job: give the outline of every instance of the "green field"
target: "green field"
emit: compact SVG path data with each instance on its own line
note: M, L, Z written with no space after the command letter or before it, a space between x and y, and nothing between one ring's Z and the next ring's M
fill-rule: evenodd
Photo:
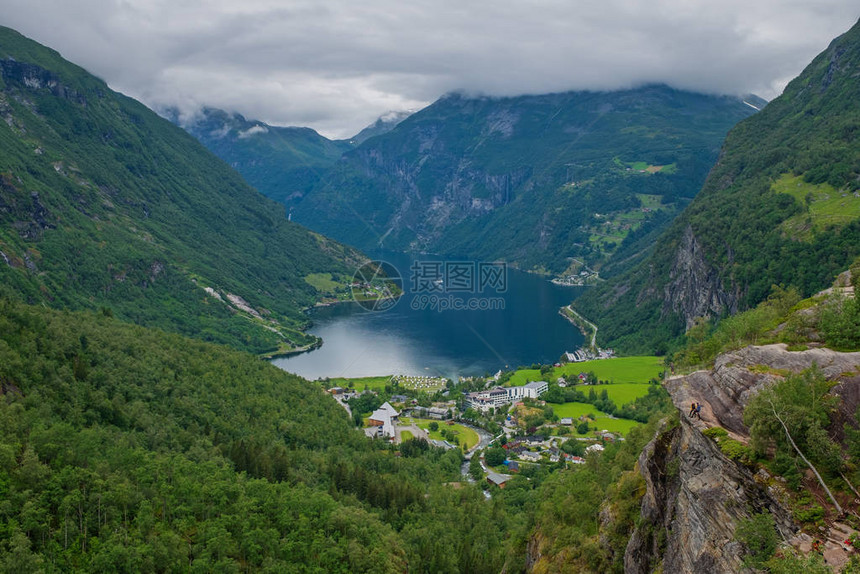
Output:
M506 382L504 386L521 386L533 381L550 380L547 378L543 378L539 370L535 369L525 369L517 371L513 374L508 382Z
M413 438L413 434L409 431L408 430L404 430L402 431L401 432L401 441L405 441L410 440Z
M654 165L647 163L649 162L642 161L623 163L617 158L615 159L616 165L630 169L637 172L646 172L650 174L658 173L659 172L669 174L675 173L677 170L677 165L673 163L666 165Z
M606 415L597 409L592 405L588 403L574 402L559 404L550 404L555 414L560 418L570 417L575 419L588 414L593 414L597 417Z
M573 402L560 405L552 404L553 411L560 418L570 417L576 419L587 414L591 414L595 415L594 422L590 424L600 430L605 430L625 434L629 432L632 428L642 423L626 419L611 418L605 413L597 409L593 405L586 403ZM572 433L576 434L575 428L572 428Z
M594 424L598 430L605 430L611 432L619 433L623 435L627 434L631 429L641 424L639 422L627 419L623 419L603 417L598 417L594 422Z
M320 292L333 292L339 289L344 289L346 286L332 279L332 275L329 273L313 273L304 277L304 281L311 285Z
M641 205L645 208L656 209L663 207L662 196L658 195L647 194L637 193L636 196L640 201Z
M331 378L329 382L330 387L339 386L346 388L349 387L349 383L352 382L352 388L358 391L362 391L366 388L370 390L382 390L390 382L391 376L376 376L374 377L352 378Z
M434 421L439 423L439 431L430 431L429 426L432 421L425 419L412 419L418 427L427 431L430 439L439 440L446 440L441 433L442 429L447 429L453 432L459 439L461 447L464 447L464 450L468 450L478 443L480 439L476 431L472 429L456 423L451 425L440 421Z
M549 374L542 376L538 369L523 369L515 372L505 386L520 386L532 381L554 381L560 376L567 378L577 375L581 372L594 372L599 380L607 380L613 383L647 383L653 378L659 378L659 374L663 369L663 362L660 357L652 356L632 356L565 364L557 368L553 368ZM641 395L647 392L646 386Z
M576 388L587 395L592 388L599 396L605 389L610 399L619 407L647 394L650 385L638 383L616 383L618 384L600 385L576 385Z
M662 358L654 356L633 356L565 364L558 368L554 368L547 380L553 380L561 376L567 377L577 375L581 372L594 372L598 379L610 381L614 383L647 383L653 378L658 378L664 367Z
M789 174L785 174L772 184L772 189L776 192L791 195L809 210L794 216L785 221L782 226L794 236L805 235L814 229L819 230L833 224L842 224L860 218L860 198L849 192L838 190L828 184L811 184L804 181L802 176L793 176Z

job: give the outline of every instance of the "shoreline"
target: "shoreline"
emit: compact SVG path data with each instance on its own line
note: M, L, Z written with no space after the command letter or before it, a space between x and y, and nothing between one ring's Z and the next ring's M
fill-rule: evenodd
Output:
M591 340L589 348L593 350L597 348L596 344L597 326L586 319L572 308L572 304L568 304L567 306L564 306L559 309L559 313L578 328L586 338L591 336ZM579 322L583 323L591 328L590 334L585 327Z
M321 347L323 343L323 339L319 337L314 336L316 340L314 342L304 346L292 349L278 350L272 352L259 355L260 358L267 361L272 361L281 358L286 358L315 350Z

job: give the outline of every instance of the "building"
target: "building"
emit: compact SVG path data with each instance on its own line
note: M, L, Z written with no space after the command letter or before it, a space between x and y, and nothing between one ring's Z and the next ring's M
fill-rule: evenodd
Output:
M487 480L490 484L494 484L503 490L506 484L513 476L498 473L494 472L488 472Z
M544 381L538 381L534 382L526 383L525 387L527 390L527 396L531 398L537 398L548 390L548 383Z
M474 409L482 412L486 412L491 408L497 408L525 398L530 398L535 399L548 390L548 383L544 381L526 383L528 384L522 386L508 387L498 387L488 390L467 394L466 399L467 406Z
M505 389L507 393L509 402L525 398L530 398L535 399L548 390L548 383L544 381L539 381L537 382L530 382L523 386L509 387Z
M533 451L526 451L519 454L521 459L533 462L539 462L541 459L541 454L537 452Z
M573 425L573 419L570 417L565 417L560 419L560 424L563 425L569 426Z
M467 406L474 409L482 412L486 412L490 409L505 405L509 403L507 388L496 387L492 389L466 394L466 400Z
M368 420L369 424L378 428L377 436L391 438L395 436L395 426L399 413L386 401L382 406L371 414Z

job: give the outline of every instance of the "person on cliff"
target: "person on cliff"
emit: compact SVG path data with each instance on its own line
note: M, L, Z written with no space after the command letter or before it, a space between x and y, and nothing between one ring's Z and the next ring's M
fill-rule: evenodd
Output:
M691 405L690 413L689 413L688 417L691 418L696 414L696 410L697 404L696 402L692 402Z
M695 417L701 420L700 414L701 410L701 404L697 402L696 405L695 413Z

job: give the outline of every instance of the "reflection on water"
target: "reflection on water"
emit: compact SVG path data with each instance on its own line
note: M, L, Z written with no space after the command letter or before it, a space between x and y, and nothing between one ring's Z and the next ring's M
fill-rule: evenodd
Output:
M417 256L386 253L382 258L394 265L404 278L405 294L393 309L382 312L368 312L352 302L316 310L312 317L315 323L310 332L321 337L324 342L320 349L297 356L274 360L277 366L310 379L325 377L356 377L393 374L423 374L453 377L459 375L479 375L500 369L538 362L555 362L564 351L574 349L582 344L582 334L558 314L559 307L567 304L582 291L575 288L557 286L538 276L508 270L506 292L486 291L482 294L450 294L466 309L438 311L427 304L426 293L413 293L410 271L413 262L433 260L433 256Z

